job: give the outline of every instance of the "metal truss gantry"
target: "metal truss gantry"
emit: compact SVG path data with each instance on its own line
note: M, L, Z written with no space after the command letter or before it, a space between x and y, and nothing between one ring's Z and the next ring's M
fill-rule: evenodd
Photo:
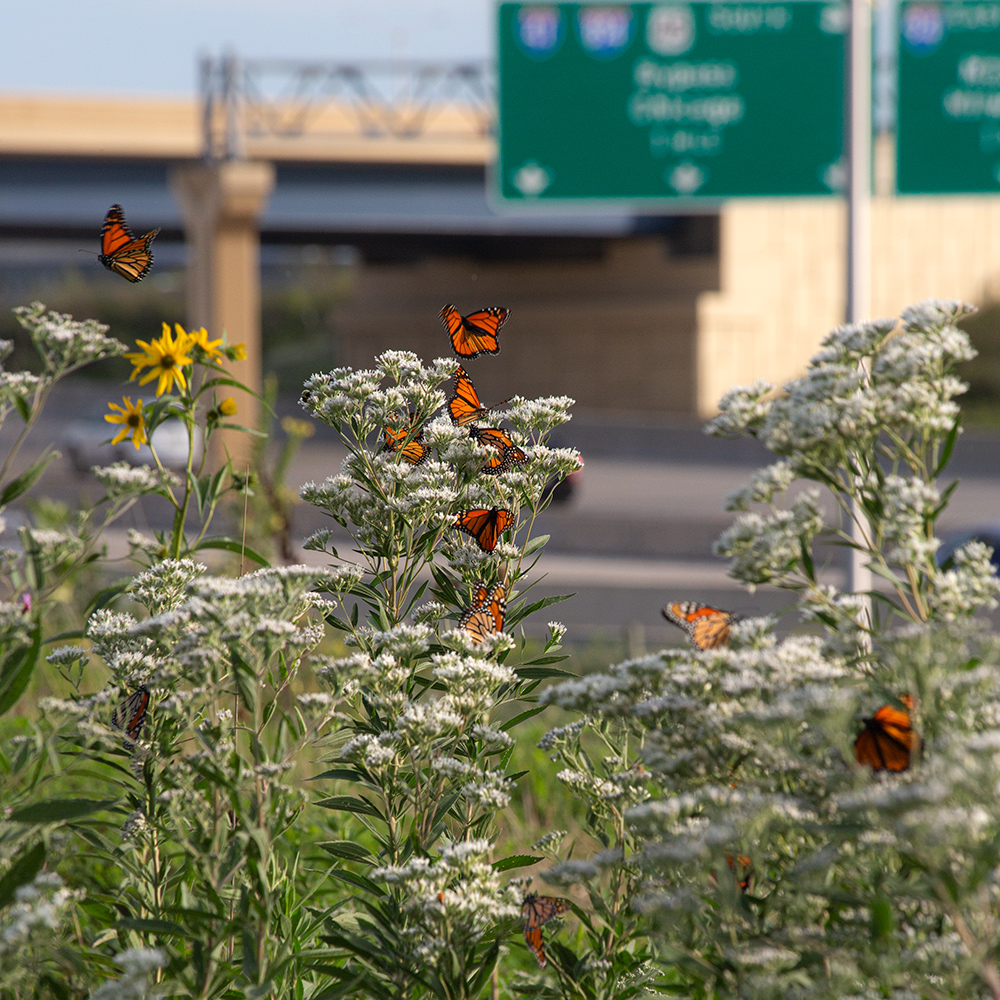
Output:
M362 139L373 140L480 140L492 134L495 117L495 75L491 62L358 61L354 62L315 62L275 59L246 59L232 54L203 58L200 68L205 157L209 159L239 159L255 141Z

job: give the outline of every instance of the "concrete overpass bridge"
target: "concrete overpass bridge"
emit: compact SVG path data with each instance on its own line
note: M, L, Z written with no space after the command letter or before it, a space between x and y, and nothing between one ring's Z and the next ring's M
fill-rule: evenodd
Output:
M843 312L844 209L837 199L732 201L702 215L532 213L498 210L488 201L486 179L494 159L492 82L489 66L411 64L331 65L228 60L205 63L201 101L0 96L0 237L25 248L31 240L71 237L91 246L108 205L119 201L136 227L164 226L157 246L184 238L188 263L188 322L254 345L259 337L258 244L351 244L364 259L352 300L337 318L345 362L362 366L386 346L414 349L427 358L445 353L436 311L448 300L466 309L501 303L513 309L500 362L478 366L473 373L486 396L571 394L582 407L691 416L708 414L726 387L764 377L779 381L794 375ZM1000 198L898 199L883 180L873 208L873 303L880 316L930 295L981 300L1000 294Z
M487 178L493 159L493 84L489 66L456 64L334 66L225 60L204 66L201 101L0 95L0 239L21 249L62 237L92 246L107 206L121 202L134 228L164 227L156 248L184 240L189 263L188 320L252 344L256 293L245 290L256 265L257 244L347 244L358 249L363 263L353 300L337 319L346 362L362 365L385 346L409 347L428 357L445 353L436 313L446 300L468 309L501 302L513 309L501 366L484 366L482 392L507 387L527 395L567 393L588 407L634 408L688 414L695 410L691 369L695 295L716 281L714 217L636 215L628 212L546 214L498 210L488 201ZM230 249L219 246L220 218L205 222L228 196L243 202L221 226ZM643 341L658 340L655 377ZM622 327L637 331L633 356L623 344Z

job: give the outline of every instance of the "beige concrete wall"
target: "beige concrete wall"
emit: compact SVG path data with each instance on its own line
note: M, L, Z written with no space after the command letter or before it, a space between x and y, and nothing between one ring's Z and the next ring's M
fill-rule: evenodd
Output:
M148 157L184 160L201 157L203 149L202 107L198 98L130 98L93 96L73 97L0 94L0 154L27 155ZM269 116L290 126L301 126L305 134L286 137L249 138L244 151L247 158L297 161L484 165L496 157L493 140L480 134L476 121L461 109L444 107L429 115L419 138L393 139L363 135L355 110L331 100L303 116L300 108L269 107Z
M698 296L697 411L700 416L710 416L726 389L763 378L779 384L799 374L827 332L844 321L846 214L844 204L827 200L764 200L728 203L722 211L720 221L720 289ZM929 297L966 299L978 305L1000 296L1000 198L983 197L913 198L874 198L872 209L872 317L896 316L907 306Z
M451 355L450 342L437 314L443 305L452 301L465 314L483 306L506 305L513 313L500 334L501 352L497 357L482 357L466 364L485 403L515 394L527 396L570 395L582 407L688 414L694 409L695 307L697 292L717 286L717 270L712 259L671 257L659 238L616 242L604 260L524 263L485 263L431 259L414 265L375 265L362 268L350 306L338 314L338 345L342 352L340 363L365 367L377 353L390 348L412 349L425 359Z

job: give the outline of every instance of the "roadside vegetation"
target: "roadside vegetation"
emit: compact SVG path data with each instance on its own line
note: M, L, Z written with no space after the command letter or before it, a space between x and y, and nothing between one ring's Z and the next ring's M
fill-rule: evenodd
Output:
M550 432L570 418L572 400L557 394L484 407L462 365L466 357L493 353L488 336L466 345L460 323L444 310L458 360L386 350L364 370L332 367L304 379L301 419L327 424L348 453L342 467L301 493L353 539L348 552L324 529L304 541L309 563L288 564L270 534L219 513L257 517L262 475L233 469L218 442L267 430L242 426L227 365L243 355L243 345L166 320L167 298L130 335L38 305L17 309L17 343L0 344L0 419L14 444L0 459L0 519L37 491L49 452L22 471L15 460L55 384L86 365L117 372L123 390L107 404L108 435L140 450L165 420L180 422L190 445L183 468L121 463L91 471L102 493L86 510L35 502L18 529L0 533L0 999L11 998L480 998L913 998L1000 998L1000 641L976 615L995 606L999 587L985 545L971 541L939 565L936 523L955 489L946 468L961 427L959 368L972 362L966 303L926 301L893 320L841 327L828 335L804 375L781 388L762 382L727 393L709 433L759 439L775 459L729 500L735 521L716 546L741 584L786 588L807 630L781 636L774 621L680 603L664 609L692 642L608 664L570 656L556 598L533 596L545 537L532 534L549 484L579 467L579 454L550 445ZM130 563L109 569L101 538L143 496L156 496L173 513L166 529L128 533ZM870 594L851 593L830 580L817 556L831 544L855 548L881 582ZM840 515L827 522L818 488L832 492ZM534 616L546 638L529 642L520 625Z

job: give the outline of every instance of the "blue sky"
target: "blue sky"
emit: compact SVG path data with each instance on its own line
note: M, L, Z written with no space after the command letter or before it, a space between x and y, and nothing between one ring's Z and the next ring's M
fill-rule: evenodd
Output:
M0 93L30 93L39 92L193 94L197 88L196 64L199 56L234 49L242 56L323 59L381 58L476 59L490 55L493 0L168 0L164 2L108 0L0 0Z

